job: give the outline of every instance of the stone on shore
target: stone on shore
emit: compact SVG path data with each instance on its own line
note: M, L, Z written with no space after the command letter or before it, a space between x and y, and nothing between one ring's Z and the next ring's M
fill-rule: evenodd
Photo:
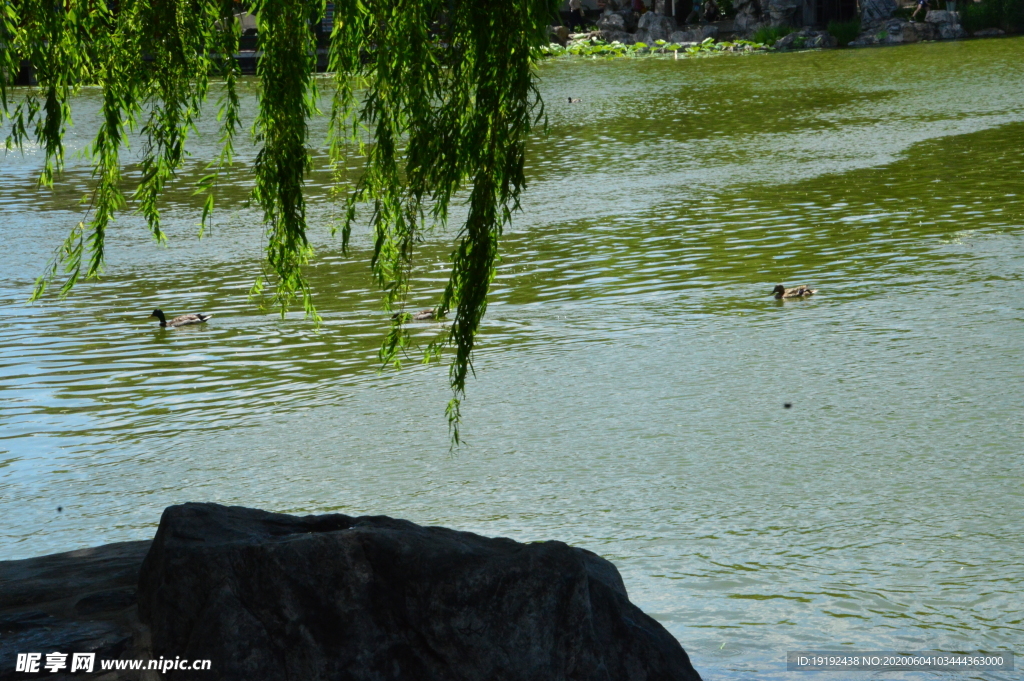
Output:
M889 45L918 42L929 40L953 40L967 38L968 34L959 22L958 12L942 11L928 11L924 22L909 22L902 19L892 18L866 27L857 39L851 42L849 46Z
M794 21L796 10L801 4L801 0L765 0L764 6L765 12L770 20L772 26L792 25Z
M526 544L387 518L334 515L298 517L205 503L168 507L141 571L138 596L140 619L152 629L153 655L214 660L213 672L170 672L168 679L260 681L338 679L477 680L596 679L699 680L682 646L659 624L630 603L616 567L595 554L554 541Z
M625 45L633 45L636 41L635 35L622 31L618 31L610 30L606 31L602 30L600 33L600 38L608 43L619 42Z
M734 30L741 33L749 31L755 27L761 20L762 13L760 0L734 0L733 7L735 13L734 20Z
M564 26L548 26L549 40L553 43L557 43L563 46L566 46L569 38L569 29Z
M860 8L861 24L865 27L873 27L890 19L898 8L897 0L860 0L859 4Z
M717 39L719 32L718 26L713 25L708 25L685 31L676 31L670 34L668 41L674 43L700 43L709 38Z
M837 47L838 43L837 39L826 31L805 28L782 37L775 43L774 48L779 51L784 51L792 49L824 49Z
M606 9L598 21L598 28L602 30L621 31L632 33L637 30L638 22L636 15L631 9L614 10Z
M648 12L639 18L638 25L637 40L644 43L651 45L657 40L668 40L669 36L678 28L674 18L653 12Z
M138 658L146 654L146 636L136 617L135 600L140 566L150 546L150 541L120 543L21 560L0 562L0 681L18 680L35 677L15 672L14 661L18 653L35 652L95 653L99 659ZM44 672L44 678L95 678L76 674L71 677ZM135 678L128 675L117 678Z
M997 37L1005 35L1005 31L1001 29L997 28L987 28L972 32L972 36L981 38L984 37Z
M936 26L938 30L940 38L944 40L962 39L968 37L967 31L961 26L960 21L959 13L954 11L934 10L928 12L925 18L925 21Z

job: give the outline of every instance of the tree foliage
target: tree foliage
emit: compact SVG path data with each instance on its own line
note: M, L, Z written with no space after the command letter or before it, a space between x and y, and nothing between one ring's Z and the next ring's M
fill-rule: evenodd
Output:
M408 293L415 246L423 229L446 225L453 200L469 197L451 258L451 276L435 310L453 317L445 333L427 350L430 358L450 344L456 352L449 372L453 395L447 414L458 443L459 406L472 365L474 339L485 310L502 230L520 204L526 138L543 113L532 66L537 47L546 43L546 25L556 8L552 0L511 0L499 4L476 0L343 0L334 4L335 22L329 42L329 70L335 74L330 114L331 159L340 165L356 141L366 160L360 180L349 191L341 235L346 250L354 221L367 214L375 237L371 267L388 309L402 309ZM35 140L46 153L40 183L58 182L64 159L62 140L76 90L87 83L102 88L101 123L87 151L95 174L88 217L73 228L36 285L34 297L42 296L51 282L61 278L60 294L67 294L79 279L100 276L104 261L104 236L117 212L130 209L142 214L157 241L164 241L157 199L186 159L185 144L217 78L222 151L196 189L206 195L201 222L206 225L214 205L218 174L228 165L240 126L236 55L240 36L232 0L17 0L5 3L0 20L0 103L9 131L7 149ZM267 275L253 286L258 293L268 286L282 311L297 300L316 319L313 294L302 270L311 257L303 189L311 164L308 120L317 113L316 27L326 9L322 0L252 0L247 8L258 18L260 102L252 133L259 149L254 166L253 197L265 215ZM127 191L121 154L131 131L142 135L141 180ZM410 340L399 313L382 345L381 360L394 364ZM35 69L37 89L12 89L13 81L25 62Z

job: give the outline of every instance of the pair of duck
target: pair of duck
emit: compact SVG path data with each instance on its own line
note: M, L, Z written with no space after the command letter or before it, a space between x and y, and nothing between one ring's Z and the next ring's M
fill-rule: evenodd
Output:
M203 323L210 319L214 315L208 314L191 314L181 315L168 321L163 311L156 308L150 316L160 319L160 327L169 328L174 328L189 325ZM433 309L426 309L412 314L408 317L413 321L434 321L440 318ZM393 318L397 318L404 313L400 313L393 316Z
M202 323L210 319L214 315L204 314L188 314L179 316L167 321L164 313L158 308L149 316L159 318L161 327L174 328L187 325ZM782 285L776 285L773 290L773 294L776 300L809 297L818 291L805 285L787 289ZM433 309L426 309L418 312L409 314L409 320L414 321L435 321L440 318ZM405 313L398 313L391 318L396 319Z

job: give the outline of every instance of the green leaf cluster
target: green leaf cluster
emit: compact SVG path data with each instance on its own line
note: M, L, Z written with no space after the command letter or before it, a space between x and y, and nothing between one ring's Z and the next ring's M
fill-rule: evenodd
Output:
M425 229L446 226L453 200L467 204L452 253L450 279L435 308L439 315L451 315L451 323L428 349L428 360L450 345L456 352L449 372L453 395L447 411L455 443L476 334L485 311L502 232L521 203L527 137L544 116L533 65L547 39L547 23L558 8L552 0L511 0L498 6L479 0L344 0L336 3L328 59L332 73L330 156L341 167L347 154L358 153L366 158L362 177L349 190L341 234L346 251L355 221L367 218L375 236L371 267L388 309L401 308L408 295L415 247ZM18 0L5 3L0 19L0 107L10 133L5 142L10 150L35 140L46 151L41 183L52 184L64 165L63 139L76 89L91 83L102 89L101 124L88 149L95 179L87 218L74 227L35 287L36 299L60 276L63 295L81 278L97 277L103 270L105 234L118 212L131 208L144 216L156 240L163 241L158 198L186 159L185 143L205 105L212 78L222 80L219 111L222 151L195 190L205 195L202 225L212 217L218 178L230 164L240 124L238 90L239 6L228 0ZM264 213L267 267L252 289L256 294L269 289L282 313L297 299L314 319L313 292L302 270L312 257L303 188L311 166L309 120L318 113L316 29L326 10L323 0L251 0L247 8L256 16L259 42L259 107L251 133L258 147L252 196ZM129 192L125 187L121 154L132 132L142 137L142 180ZM410 338L398 313L380 351L384 363L396 363ZM11 86L26 63L35 70L38 88L18 91Z
M743 40L717 42L712 38L707 38L701 43L693 45L686 45L657 40L654 45L650 46L642 42L627 45L618 41L607 42L595 37L582 37L571 41L565 46L553 43L539 47L538 53L544 57L572 56L577 57L617 57L664 56L669 55L674 57L706 55L718 53L763 51L769 48L765 44Z

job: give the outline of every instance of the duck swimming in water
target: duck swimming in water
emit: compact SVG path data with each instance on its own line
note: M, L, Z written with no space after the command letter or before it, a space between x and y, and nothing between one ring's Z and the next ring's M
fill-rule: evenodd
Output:
M409 321L436 321L442 318L445 315L437 315L434 309L427 309L414 313L397 313L392 315L392 319L398 319L405 315Z
M205 322L213 316L208 314L188 314L179 316L167 321L163 312L159 309L155 309L150 316L157 317L160 321L160 326L173 328L192 324L196 324Z
M805 285L787 289L782 285L776 285L773 290L774 297L778 300L789 298L801 298L810 296L818 291Z
M573 103L581 103L583 99L579 98L568 97L568 103L572 104Z

